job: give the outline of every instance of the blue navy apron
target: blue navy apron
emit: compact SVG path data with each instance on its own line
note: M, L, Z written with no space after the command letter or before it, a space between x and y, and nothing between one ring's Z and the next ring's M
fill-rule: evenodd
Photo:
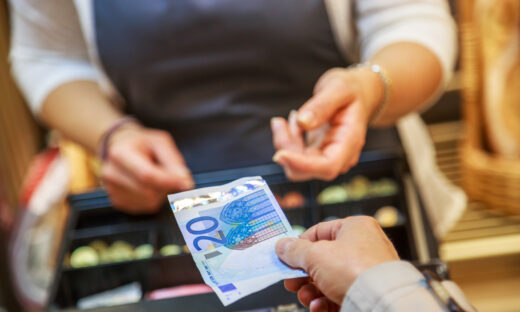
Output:
M313 88L319 77L330 68L347 66L334 40L329 20L323 0L94 0L95 29L99 56L107 74L126 102L126 112L138 118L145 126L167 130L172 135L192 172L202 172L250 166L270 163L274 151L270 126L270 117L279 116L287 117L291 109L297 109L312 96Z

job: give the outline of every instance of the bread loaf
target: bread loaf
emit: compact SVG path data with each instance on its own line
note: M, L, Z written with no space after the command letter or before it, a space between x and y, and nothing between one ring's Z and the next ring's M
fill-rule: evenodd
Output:
M476 7L475 19L479 28L481 46L483 75L482 80L483 91L482 96L486 138L490 149L497 154L511 159L520 159L520 0L479 0Z

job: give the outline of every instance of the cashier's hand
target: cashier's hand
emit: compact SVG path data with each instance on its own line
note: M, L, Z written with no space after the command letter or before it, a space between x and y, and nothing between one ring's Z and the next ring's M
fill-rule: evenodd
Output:
M271 123L274 146L276 150L273 160L284 168L287 177L294 181L301 181L316 178L324 180L332 180L340 174L345 173L352 167L357 164L365 140L368 123L382 99L384 94L384 86L379 76L375 73L368 69L351 69L337 68L328 71L321 77L315 86L314 95L296 112L291 113L287 121L280 117L272 118ZM307 143L303 138L307 133Z
M371 217L357 216L317 224L309 229L298 238L286 238L279 241L276 246L276 252L281 260L292 267L303 269L310 277L285 280L285 287L290 291L297 292L300 302L310 308L311 312L322 311L337 311L350 287L361 273L370 268L384 262L399 260L397 252L375 219Z
M194 182L182 156L169 133L158 130L145 128L136 124L123 127L111 135L108 147L108 157L103 166L102 175L113 206L128 213L136 214L156 212L160 206L165 201L168 192L181 191L193 188Z

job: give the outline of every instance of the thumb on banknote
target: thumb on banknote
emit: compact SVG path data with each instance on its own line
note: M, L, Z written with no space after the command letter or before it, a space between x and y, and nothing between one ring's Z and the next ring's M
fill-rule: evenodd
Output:
M314 244L308 240L296 238L283 238L278 241L275 247L276 252L278 256L283 262L292 267L307 270L308 262L308 253L312 244Z

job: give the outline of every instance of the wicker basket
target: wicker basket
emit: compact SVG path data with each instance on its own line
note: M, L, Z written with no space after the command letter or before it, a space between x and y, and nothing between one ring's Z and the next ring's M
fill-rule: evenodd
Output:
M511 160L492 154L485 148L484 133L483 111L481 99L482 74L479 47L479 35L474 20L474 0L459 0L459 24L461 35L461 45L462 53L461 62L463 73L463 96L466 139L461 146L462 172L462 184L470 199L482 201L493 208L507 213L520 214L520 160Z

